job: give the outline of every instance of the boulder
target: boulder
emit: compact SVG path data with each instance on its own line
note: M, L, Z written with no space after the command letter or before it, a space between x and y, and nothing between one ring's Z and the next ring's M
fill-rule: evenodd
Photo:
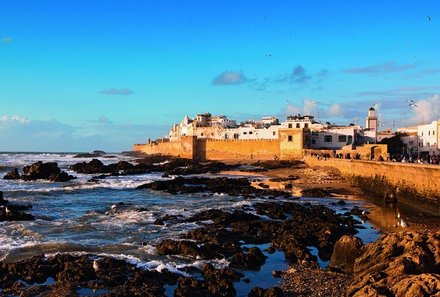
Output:
M334 247L332 255L330 261L330 266L337 269L351 274L353 270L354 263L357 257L361 256L361 250L363 245L362 241L358 238L354 236L344 235L337 241Z
M27 180L48 179L53 175L55 175L61 172L56 162L52 162L44 163L40 161L31 165L23 167L23 170L24 174L21 179Z
M21 178L20 174L19 173L17 168L15 168L15 169L7 173L3 178L3 179L10 180L16 180Z
M349 296L431 296L440 294L440 232L428 232L406 231L404 232L392 233L381 236L376 242L364 246L361 256L356 259L353 270L354 278L352 285L348 289Z

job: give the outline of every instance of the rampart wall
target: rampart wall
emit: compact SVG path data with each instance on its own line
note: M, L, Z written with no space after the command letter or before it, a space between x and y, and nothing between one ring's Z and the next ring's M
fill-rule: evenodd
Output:
M196 146L196 157L202 160L272 160L280 158L280 146L278 140L226 140L204 139L198 139Z
M411 195L408 197L404 197L404 203L413 206L418 204L426 210L427 209L438 211L440 208L440 201L438 197L440 197L440 165L419 164L375 161L352 160L338 159L334 158L320 159L315 157L305 156L305 162L310 166L329 166L337 169L345 176L359 176L369 178L384 177L392 186L409 188L413 189L417 195Z

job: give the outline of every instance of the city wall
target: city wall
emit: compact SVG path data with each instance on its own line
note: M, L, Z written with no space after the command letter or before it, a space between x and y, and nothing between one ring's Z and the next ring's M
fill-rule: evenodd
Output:
M202 160L272 160L280 158L280 146L278 140L226 140L204 139L198 139L196 146L196 157Z
M414 195L410 195L406 197L400 197L402 203L412 206L417 206L429 212L440 214L440 165L419 164L388 162L353 160L339 159L335 158L319 159L315 157L305 156L305 162L310 166L329 166L337 169L345 176L359 176L367 178L383 177L387 182L396 187L402 187L414 189Z

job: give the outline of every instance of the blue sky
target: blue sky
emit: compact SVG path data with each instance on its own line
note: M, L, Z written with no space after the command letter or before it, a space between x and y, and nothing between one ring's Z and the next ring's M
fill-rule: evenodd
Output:
M133 144L164 135L172 123L180 121L184 115L209 111L214 114L223 114L239 120L257 118L263 115L277 115L283 118L290 113L312 113L321 120L345 124L356 121L362 125L368 107L375 105L385 126L419 124L440 117L440 6L440 1L314 1L126 1L44 0L38 1L2 0L0 8L0 151L86 151L97 149L112 151L130 150ZM416 108L408 105L409 98L419 103Z

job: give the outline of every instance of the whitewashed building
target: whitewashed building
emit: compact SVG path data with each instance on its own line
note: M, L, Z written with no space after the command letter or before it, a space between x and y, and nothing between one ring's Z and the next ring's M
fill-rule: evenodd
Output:
M430 123L431 124L419 125L417 126L418 146L418 150L419 154L424 155L430 155L428 156L436 155L440 153L439 146L439 127L440 121L437 120Z

